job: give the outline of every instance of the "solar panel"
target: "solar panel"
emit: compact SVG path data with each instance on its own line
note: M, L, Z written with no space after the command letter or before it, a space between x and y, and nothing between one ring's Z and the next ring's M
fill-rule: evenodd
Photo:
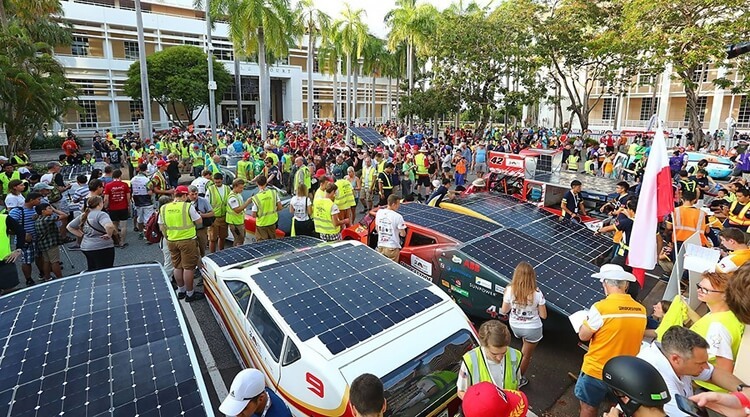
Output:
M517 263L527 261L534 267L537 275L537 283L551 306L566 314L571 314L582 309L587 308L602 296L590 275L599 270L590 264L579 262L560 255L556 249L517 230L505 229L466 245L460 250L508 279L509 282Z
M349 129L352 134L358 137L365 143L372 145L379 145L384 137L379 132L372 128L360 127L351 127Z
M122 267L72 276L29 288L0 298L0 411L10 416L147 416L213 416L212 411L194 352L184 329L185 324L175 298L160 265L139 265Z
M89 165L65 165L67 166L62 166L60 172L64 179L70 180L75 178L79 175L89 175L93 168Z
M252 277L270 300L275 308L303 342L317 336L332 354L337 354L441 302L442 298L429 289L432 284L410 273L378 253L362 245L346 245L342 246L326 246L315 248L319 253L313 257L298 257L291 263L282 258L278 259L282 265L263 270Z
M283 253L306 247L315 246L323 241L315 238L304 236L298 236L279 239L274 239L251 243L235 247L225 249L206 256L210 259L219 267L236 264L271 255Z
M404 218L405 222L411 223L428 228L452 238L460 242L466 242L478 237L492 232L498 229L499 225L484 220L443 209L415 203L409 203L400 205L399 212Z

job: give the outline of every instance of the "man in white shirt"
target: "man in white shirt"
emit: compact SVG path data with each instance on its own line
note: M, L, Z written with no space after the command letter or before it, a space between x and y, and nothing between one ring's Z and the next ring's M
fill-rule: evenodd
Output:
M193 180L190 185L196 187L198 191L198 196L201 197L207 198L206 191L206 185L212 182L212 174L210 170L206 169L202 171L201 176Z
M665 332L661 343L655 342L642 348L637 356L653 365L660 373L667 385L671 398L670 402L665 405L664 410L669 417L689 416L677 408L675 395L689 397L693 395L692 380L707 381L731 391L735 391L742 381L727 371L715 367L708 362L708 344L705 339L693 331L681 326L674 326Z
M378 252L390 259L398 263L401 246L400 237L406 236L406 226L403 218L397 211L400 205L400 201L397 195L391 194L388 198L387 203L387 207L379 209L376 214L375 221L378 234Z

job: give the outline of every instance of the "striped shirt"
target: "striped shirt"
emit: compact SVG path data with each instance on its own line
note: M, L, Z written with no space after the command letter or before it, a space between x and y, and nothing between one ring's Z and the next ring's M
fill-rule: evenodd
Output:
M36 214L35 210L31 208L22 207L13 208L9 213L9 216L15 220L24 228L25 232L31 234L34 239L36 239L36 234L34 225L34 221Z

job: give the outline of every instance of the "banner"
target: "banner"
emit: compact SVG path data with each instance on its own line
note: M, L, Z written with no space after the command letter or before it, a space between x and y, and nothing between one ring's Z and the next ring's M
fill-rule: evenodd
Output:
M524 165L525 157L520 155L515 154L490 151L488 157L488 162L489 172L498 173L515 176L524 176Z

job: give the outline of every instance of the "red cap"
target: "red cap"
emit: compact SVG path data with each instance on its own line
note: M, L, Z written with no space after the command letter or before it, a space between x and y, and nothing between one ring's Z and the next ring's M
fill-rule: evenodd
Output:
M325 177L326 175L326 170L321 168L316 171L315 176L317 178Z
M528 410L528 402L525 394L519 391L501 389L489 382L481 382L470 387L464 395L462 407L465 417L525 417Z
M250 153L246 152L244 153L243 154L243 159L249 159L250 157Z
M158 167L167 166L168 164L168 162L162 159L161 159L157 161L156 166Z
M189 192L189 191L188 187L184 185L180 185L175 188L175 193L178 194L188 194Z

